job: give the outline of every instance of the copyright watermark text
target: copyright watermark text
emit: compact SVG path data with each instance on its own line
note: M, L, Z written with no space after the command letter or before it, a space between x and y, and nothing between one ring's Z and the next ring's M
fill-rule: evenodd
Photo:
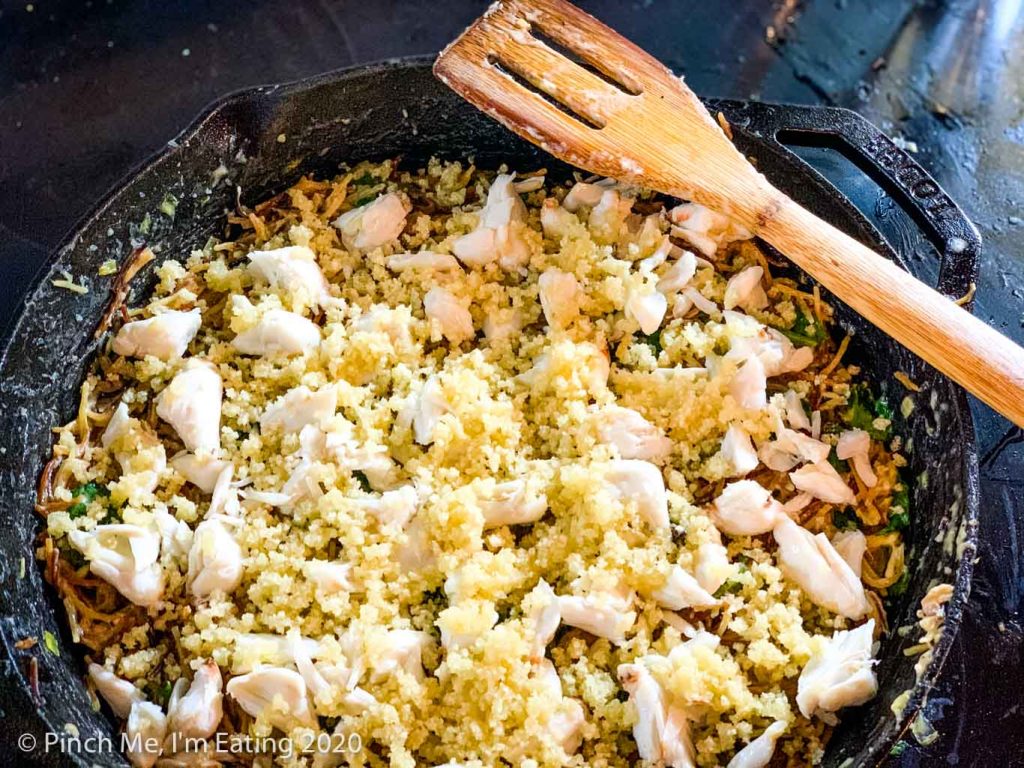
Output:
M166 755L185 753L215 753L235 755L271 754L288 759L302 753L357 753L363 748L359 734L319 733L310 732L299 738L265 736L260 737L244 734L219 732L208 738L186 737L176 733L169 734L165 739L122 733L115 737L104 735L82 736L73 728L61 733L48 732L42 738L30 733L21 733L16 740L17 748L24 753L55 753L84 756L114 753L162 753Z

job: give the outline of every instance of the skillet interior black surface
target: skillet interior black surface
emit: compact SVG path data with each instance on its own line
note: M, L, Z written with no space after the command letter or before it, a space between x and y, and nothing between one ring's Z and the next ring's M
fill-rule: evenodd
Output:
M253 203L283 189L304 174L331 174L344 162L400 156L412 167L434 155L451 158L473 156L481 167L511 166L569 171L456 98L433 79L425 62L380 64L290 85L252 90L223 100L98 207L66 243L29 298L2 357L0 487L5 535L0 547L3 588L0 629L4 646L3 699L10 732L60 733L68 722L77 727L82 738L114 734L115 725L106 715L92 711L81 679L83 664L66 631L64 612L33 561L33 542L41 524L32 511L37 476L50 451L50 426L68 421L75 408L78 385L97 347L91 333L107 302L108 280L96 277L97 267L110 257L123 262L137 243L148 242L162 258L180 258L222 229L224 212L235 206L237 184L243 202ZM958 591L948 610L946 632L922 681L915 688L914 661L901 651L916 642L916 632L884 639L878 669L880 693L870 704L848 713L830 744L825 765L871 765L880 762L917 713L944 661L970 587L977 506L977 475L972 425L961 391L836 302L842 326L856 334L850 354L897 407L896 430L911 440L909 476L920 478L913 493L914 521L910 534L912 578L907 592L888 607L891 628L912 624L917 603L934 582L955 581ZM711 101L733 123L736 142L775 184L824 218L907 266L849 201L774 140L778 130L802 130L811 143L843 131L861 148L880 135L849 112ZM942 269L942 286L950 295L963 292L974 275L978 236L955 207L938 216L924 212L919 217L933 238L944 238L947 259ZM40 764L125 765L115 749L68 756L55 749L40 758ZM906 393L891 376L901 370L926 389L907 419L897 408ZM13 644L24 637L42 637L45 629L59 637L60 657L41 649L17 650ZM49 284L63 269L86 279L93 289L81 297ZM889 710L894 699L910 687L915 689L900 719ZM34 696L25 677L32 657L38 665L39 692ZM919 205L945 196L918 194L904 177L900 184ZM887 144L890 177L906 158ZM918 260L909 267L926 279L936 270ZM177 201L173 216L159 210L170 195ZM145 292L148 269L136 283L134 297Z

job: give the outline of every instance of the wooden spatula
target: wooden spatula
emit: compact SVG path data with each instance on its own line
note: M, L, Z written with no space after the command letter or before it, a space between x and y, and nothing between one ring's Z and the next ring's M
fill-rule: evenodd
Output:
M815 216L774 187L748 163L686 85L658 61L592 17L563 0L499 0L439 56L433 70L439 78L466 99L520 135L564 161L598 174L634 183L723 212L779 250L857 312L1018 425L1024 427L1024 350L892 263ZM590 67L581 66L559 51L565 49Z

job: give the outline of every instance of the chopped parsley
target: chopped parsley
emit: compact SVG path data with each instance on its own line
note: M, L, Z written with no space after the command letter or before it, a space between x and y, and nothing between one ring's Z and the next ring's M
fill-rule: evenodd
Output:
M97 497L108 497L110 493L106 487L91 481L72 490L72 495L76 500L74 504L68 508L68 514L71 519L76 519L85 515L89 504L93 502Z
M60 656L60 651L57 639L53 633L47 630L44 630L43 635L44 646L54 656Z
M720 598L726 594L738 594L743 588L744 584L737 576L729 579L712 594L716 598ZM741 562L738 568L738 575L743 573L748 570L747 566Z
M891 425L880 430L875 424L876 419L885 419L891 421L893 414L893 410L884 396L873 398L866 385L858 385L851 389L846 408L841 413L841 418L849 427L866 431L873 440L888 440L891 434Z
M893 496L888 522L881 532L886 533L904 530L909 526L910 520L910 513L909 490L905 484Z
M178 199L172 194L168 192L164 197L159 206L159 211L169 218L174 218L176 214L176 210L178 205Z
M352 473L353 477L359 484L362 490L368 493L372 492L372 488L367 477L363 472L357 470Z
M661 340L661 335L660 331L656 331L650 334L646 334L639 332L636 334L637 340L649 346L650 347L655 358L659 356L663 348Z
M839 473L847 472L847 468L846 462L838 458L836 448L831 448L827 458L830 465Z
M905 751L908 745L907 742L900 740L895 743L892 747L890 751L890 755L894 757L898 757L902 755Z
M904 594L909 586L910 576L909 570L904 570L904 571L897 581L887 590L887 596L892 597L898 597Z
M856 530L859 528L858 519L854 511L850 506L843 509L834 509L832 512L832 521L835 528L840 531L849 530Z
M796 345L801 346L815 347L827 338L827 333L822 323L812 320L809 315L798 312L796 319L790 328L777 328L780 332Z

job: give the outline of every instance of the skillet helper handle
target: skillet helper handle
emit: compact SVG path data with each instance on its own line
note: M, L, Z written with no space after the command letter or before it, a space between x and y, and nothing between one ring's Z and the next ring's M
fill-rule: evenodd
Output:
M1024 427L1024 350L1004 336L937 291L914 278L894 263L884 258L784 196L779 196L775 213L768 217L758 234L799 266L814 275L823 286L844 300L851 308L1017 425Z
M980 234L965 213L917 161L866 118L850 109L788 105L781 107L759 104L747 104L744 109L759 133L789 152L788 144L824 146L839 152L872 179L908 213L941 256L936 288L947 297L959 299L972 293L982 249ZM968 300L963 304L969 309L973 300Z

